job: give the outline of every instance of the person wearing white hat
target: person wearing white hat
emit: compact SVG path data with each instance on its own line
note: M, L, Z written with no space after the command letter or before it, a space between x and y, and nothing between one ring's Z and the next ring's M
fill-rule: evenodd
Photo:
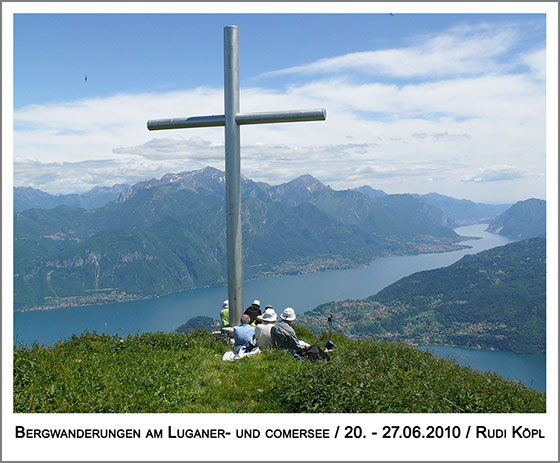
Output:
M298 352L300 349L300 343L294 330L290 324L296 319L296 315L294 309L290 307L287 307L280 316L281 320L273 325L271 329L271 339L273 347L284 349L288 349Z
M258 300L254 300L251 305L245 310L244 314L245 314L249 315L250 319L250 324L254 326L257 322L257 317L262 314L262 312L260 308L260 301Z
M296 318L296 315L294 309L290 307L287 307L280 316L282 320L292 323Z
M268 305L262 315L257 316L257 321L262 322L255 327L255 337L256 345L261 349L268 349L272 348L271 331L274 324L277 320L277 314L272 306Z
M226 300L223 303L223 308L220 313L220 317L222 325L222 327L225 327L230 325L229 318L229 302L230 301Z

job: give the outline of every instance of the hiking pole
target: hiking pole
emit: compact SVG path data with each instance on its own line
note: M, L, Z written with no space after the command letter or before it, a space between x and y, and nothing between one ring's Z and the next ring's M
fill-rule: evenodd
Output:
M333 316L331 313L328 317L329 331L329 339L326 344L325 347L327 350L327 351L331 351L335 346L335 344L331 341L332 335L332 320Z

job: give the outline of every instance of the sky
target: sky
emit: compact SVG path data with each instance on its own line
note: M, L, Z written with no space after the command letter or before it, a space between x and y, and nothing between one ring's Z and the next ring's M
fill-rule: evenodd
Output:
M277 185L308 173L337 190L367 185L391 193L438 193L485 203L511 203L533 197L546 199L546 18L544 14L408 14L396 12L375 14L15 14L13 21L13 186L28 186L54 194L85 192L91 188L158 178L167 173L195 170L208 165L224 170L223 127L148 132L145 125L148 119L223 114L223 27L232 24L239 26L241 95L240 111L249 112L326 108L327 121L243 126L241 130L241 173L251 179Z

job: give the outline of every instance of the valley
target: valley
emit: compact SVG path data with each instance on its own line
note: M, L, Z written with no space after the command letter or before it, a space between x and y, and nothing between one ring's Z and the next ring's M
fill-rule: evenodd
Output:
M209 167L198 171L172 174L123 189L117 198L101 207L89 210L62 205L52 209L30 209L14 214L14 311L154 297L185 290L225 284L224 172ZM388 195L375 199L356 191L335 191L307 174L287 183L274 186L243 179L243 227L245 280L271 275L296 274L363 266L376 257L448 251L461 248L462 238L447 226L443 211L408 195ZM102 288L113 288L115 292L102 292Z

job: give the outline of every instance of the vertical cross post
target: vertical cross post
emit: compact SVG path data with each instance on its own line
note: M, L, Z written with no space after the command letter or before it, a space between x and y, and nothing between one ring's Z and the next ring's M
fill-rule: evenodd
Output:
M236 120L236 116L239 112L239 61L238 30L237 26L227 26L224 30L224 94L225 116L225 160L226 182L226 211L228 292L230 316L230 322L234 321L234 325L238 324L243 312L242 241L241 214L241 187L240 160L240 128Z
M252 113L239 113L239 61L238 30L237 26L226 26L224 30L224 101L225 107L223 115L200 116L181 118L149 120L147 124L148 130L158 130L182 128L225 126L226 205L227 255L228 292L231 326L239 325L243 311L241 202L240 147L240 125L308 121L322 121L326 119L326 111L323 109Z

